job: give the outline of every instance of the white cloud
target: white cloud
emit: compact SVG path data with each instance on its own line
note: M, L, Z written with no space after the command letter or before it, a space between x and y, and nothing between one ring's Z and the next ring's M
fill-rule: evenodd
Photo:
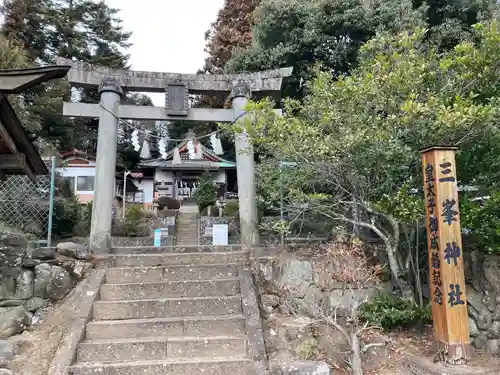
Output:
M126 52L131 55L130 62L133 70L138 70L179 73L194 73L203 66L205 56L204 49L205 45L204 36L205 32L216 18L218 10L223 6L224 0L103 0L111 7L121 9L120 16L123 21L124 29L134 32L131 39L133 46ZM164 94L149 94L158 106L164 106Z

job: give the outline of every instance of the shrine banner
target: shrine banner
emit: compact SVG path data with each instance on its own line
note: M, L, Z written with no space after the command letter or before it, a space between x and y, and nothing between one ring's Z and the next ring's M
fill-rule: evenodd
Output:
M424 190L426 209L426 222L428 245L430 284L430 296L432 303L433 324L435 339L442 345L445 356L444 360L451 363L459 363L466 360L470 349L469 340L468 318L463 261L463 253L460 224L457 178L455 160L455 147L434 147L421 151L424 182Z

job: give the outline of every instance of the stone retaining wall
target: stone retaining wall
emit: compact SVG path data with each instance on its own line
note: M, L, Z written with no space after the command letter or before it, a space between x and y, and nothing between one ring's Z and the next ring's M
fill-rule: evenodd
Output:
M4 339L10 336L21 333L25 328L36 322L39 318L37 312L51 302L63 299L74 287L93 267L91 254L86 246L70 243L61 243L55 248L48 248L30 249L24 235L20 233L9 232L0 234L0 339Z

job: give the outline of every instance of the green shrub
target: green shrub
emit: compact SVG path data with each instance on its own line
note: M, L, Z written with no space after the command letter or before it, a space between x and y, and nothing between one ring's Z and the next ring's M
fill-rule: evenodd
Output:
M72 236L74 227L81 219L81 205L75 197L68 197L70 198L58 199L54 202L53 220L52 229L53 231L53 235L60 237Z
M480 201L473 201L464 196L460 201L460 207L461 225L469 234L474 243L483 250L491 254L500 254L500 192L491 192L488 199Z
M397 327L406 327L425 322L430 322L432 319L431 307L429 305L423 308L418 307L415 303L409 300L400 298L385 293L381 293L360 307L360 317L364 320L369 322L374 325L380 326L386 329Z
M200 186L196 190L194 195L200 212L204 212L202 211L209 206L214 206L216 202L217 194L217 187L208 175L204 175L200 180Z
M142 207L141 205L129 205L126 210L124 225L125 223L125 230L128 236L137 236L140 229L141 220L143 216Z

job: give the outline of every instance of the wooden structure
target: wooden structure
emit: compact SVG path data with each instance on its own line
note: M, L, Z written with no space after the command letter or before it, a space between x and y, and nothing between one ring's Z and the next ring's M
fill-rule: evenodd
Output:
M9 102L7 94L19 94L26 90L52 79L65 77L70 68L69 66L53 66L49 67L26 69L16 69L0 70L0 178L4 178L8 175L24 174L33 180L36 175L45 174L48 172L46 167L38 152L31 142L20 121Z
M440 345L438 360L454 364L461 364L466 362L470 352L467 304L463 263L463 253L460 224L458 191L455 158L455 147L433 147L421 151L424 180L424 188L426 207L426 221L428 245L430 284L430 296L432 300L432 308L434 332L435 337Z

